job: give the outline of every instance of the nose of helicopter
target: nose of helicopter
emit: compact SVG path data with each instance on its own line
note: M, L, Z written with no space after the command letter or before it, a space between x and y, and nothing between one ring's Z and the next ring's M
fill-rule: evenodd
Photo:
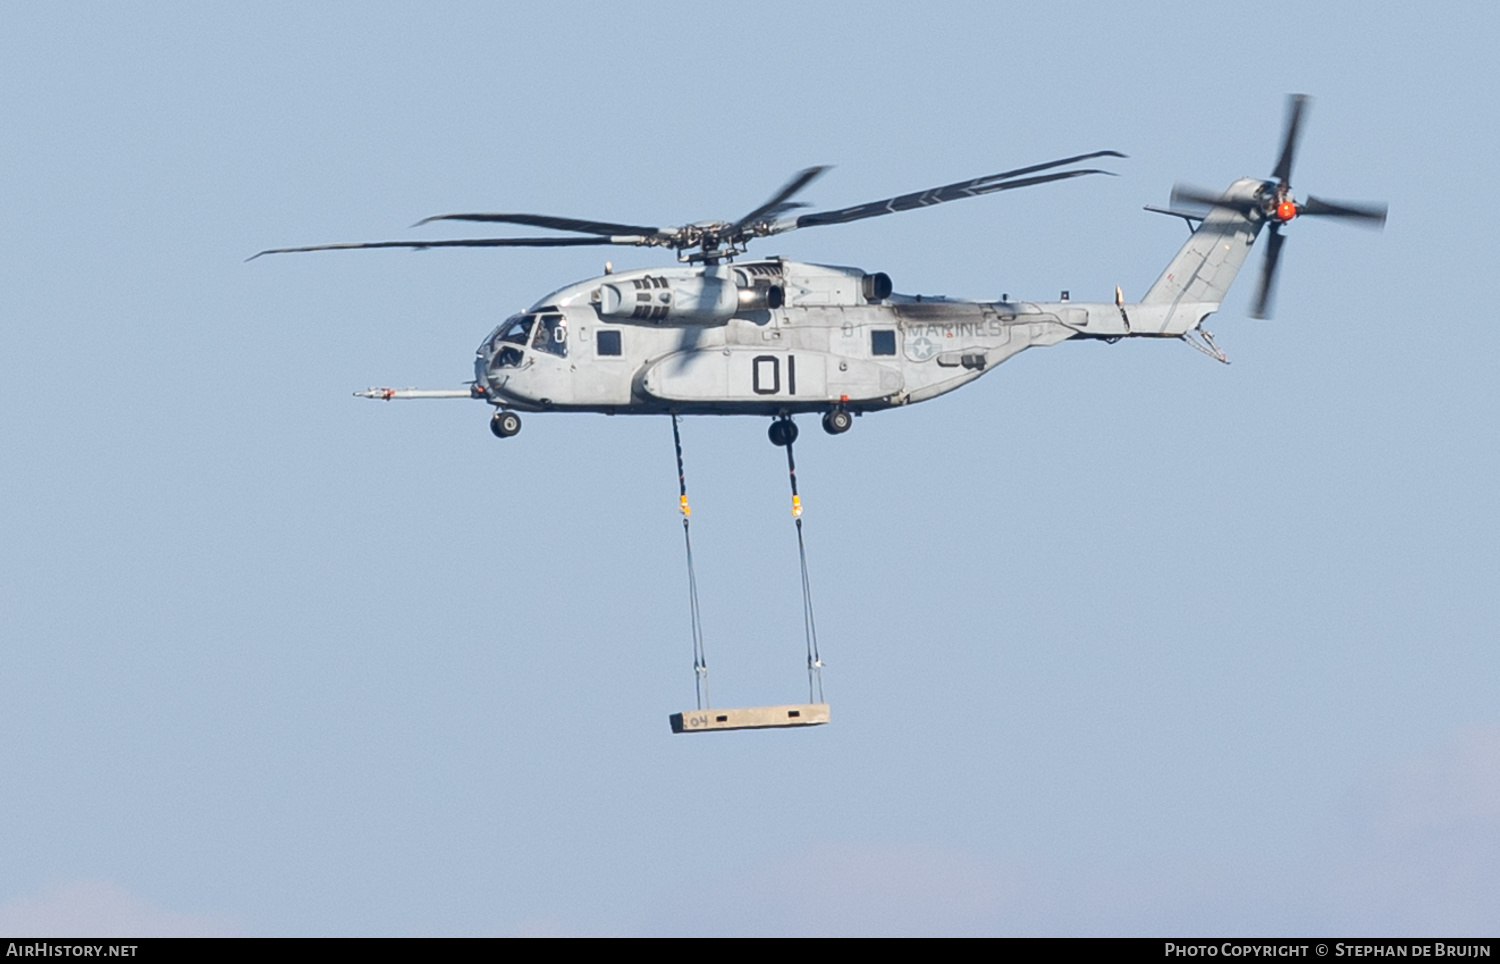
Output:
M516 405L524 409L530 409L538 405L546 406L547 402L542 396L549 394L544 384L536 380L538 356L507 344L488 358L482 357L476 359L475 372L476 384L486 399L496 404Z

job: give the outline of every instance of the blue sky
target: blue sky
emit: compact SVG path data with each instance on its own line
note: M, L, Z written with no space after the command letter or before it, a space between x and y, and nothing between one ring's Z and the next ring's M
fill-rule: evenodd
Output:
M6 699L0 703L0 931L293 934L1223 934L1493 932L1500 900L1495 326L1488 306L1499 100L1494 6L1053 4L1024 13L983 5L556 5L522 11L481 4L12 6L1 34L3 229L0 233L0 622ZM1299 193L1391 204L1382 235L1311 220L1290 225L1274 322L1247 319L1259 253L1211 326L1234 363L1224 368L1176 343L1067 344L1023 354L956 395L863 419L839 439L806 429L798 455L833 725L805 732L672 737L665 716L693 699L670 430L665 420L541 415L500 443L468 402L378 405L349 397L367 385L455 386L492 325L547 291L600 272L597 250L366 252L242 261L266 246L404 237L417 218L452 210L519 210L657 224L739 215L808 164L835 164L807 198L841 206L1086 150L1120 149L1119 177L1086 179L777 239L762 252L889 272L898 290L970 297L1139 297L1183 240L1182 223L1143 212L1179 179L1212 186L1271 173L1287 92L1315 95L1293 181ZM693 418L684 423L709 661L721 705L794 700L802 685L796 560L780 462L758 419ZM627 250L615 264L644 267L660 257Z

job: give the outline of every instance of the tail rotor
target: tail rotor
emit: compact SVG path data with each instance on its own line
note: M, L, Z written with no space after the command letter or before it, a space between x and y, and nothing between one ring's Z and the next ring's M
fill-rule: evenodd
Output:
M1384 227L1388 207L1384 204L1360 204L1325 201L1309 195L1303 203L1296 200L1291 190L1291 175L1309 97L1301 94L1289 96L1282 148L1273 176L1276 180L1274 191L1266 210L1270 231L1260 283L1251 316L1262 320L1269 317L1277 268L1285 238L1281 230L1283 225L1300 216L1317 216L1338 218L1378 229Z
M1280 152L1270 180L1263 182L1252 198L1217 195L1181 184L1175 186L1172 197L1174 205L1193 205L1233 209L1248 217L1264 221L1269 229L1265 257L1251 316L1260 319L1268 318L1281 254L1286 238L1281 229L1295 218L1305 216L1334 218L1377 229L1383 228L1387 215L1387 206L1382 203L1359 203L1323 200L1310 195L1300 203L1292 192L1291 177L1310 98L1302 94L1289 95Z

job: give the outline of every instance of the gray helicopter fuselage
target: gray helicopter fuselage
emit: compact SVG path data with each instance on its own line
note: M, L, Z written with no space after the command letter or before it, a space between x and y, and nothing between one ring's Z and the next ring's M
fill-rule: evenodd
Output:
M609 274L562 288L496 328L478 349L475 365L477 393L496 406L526 411L584 411L611 414L789 414L840 409L855 413L919 402L955 390L1021 351L1077 337L1112 338L1133 335L1181 336L1217 305L1138 305L970 301L894 294L886 275L773 258L716 265L686 265Z
M425 218L420 224L454 221L522 225L561 233L543 237L497 237L340 243L266 249L253 256L329 250L618 246L673 248L677 266L613 273L561 288L496 327L477 350L474 381L462 389L372 388L354 394L369 398L478 398L496 407L490 430L503 439L520 431L519 411L579 411L612 414L756 414L776 417L771 441L787 446L795 435L794 413L821 412L830 435L849 430L850 415L924 401L954 391L1027 348L1079 339L1176 338L1227 364L1203 321L1219 308L1262 230L1269 230L1266 256L1251 316L1267 318L1286 225L1302 216L1334 217L1377 229L1386 223L1387 205L1296 198L1291 189L1291 172L1308 97L1291 94L1273 179L1240 178L1219 194L1179 184L1172 191L1172 207L1146 209L1185 220L1191 234L1139 302L1126 303L1117 285L1113 303L1072 302L1064 291L1057 302L983 301L895 294L885 274L774 258L739 261L751 242L799 229L847 223L1010 190L1111 172L1075 166L1093 158L1126 156L1114 150L1094 151L841 208L793 214L809 205L793 199L828 169L820 165L799 171L766 201L735 221L702 221L670 227L524 213L454 213Z

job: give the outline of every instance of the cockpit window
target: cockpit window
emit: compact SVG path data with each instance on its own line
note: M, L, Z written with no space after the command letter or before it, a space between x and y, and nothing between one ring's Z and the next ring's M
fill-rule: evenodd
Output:
M531 315L517 315L509 319L499 332L498 341L518 344L524 346L527 342L530 329L535 317Z
M533 349L563 357L567 357L567 329L565 320L561 314L545 314L540 317L540 323L536 326L531 345Z

